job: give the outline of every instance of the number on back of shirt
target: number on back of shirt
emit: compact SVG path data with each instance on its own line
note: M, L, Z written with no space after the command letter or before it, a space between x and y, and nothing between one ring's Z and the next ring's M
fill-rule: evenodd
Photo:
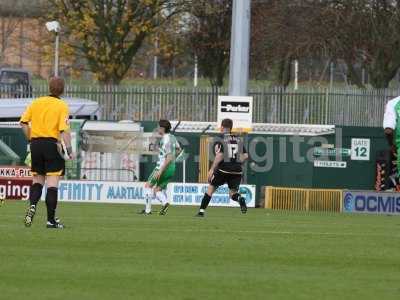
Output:
M228 146L228 155L230 159L232 159L237 160L239 149L239 145L237 144L233 144L229 143Z

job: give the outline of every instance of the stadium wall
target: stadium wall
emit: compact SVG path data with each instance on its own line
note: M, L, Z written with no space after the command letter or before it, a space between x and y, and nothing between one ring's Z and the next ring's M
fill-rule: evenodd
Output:
M336 141L337 135L325 136L326 140L335 147L350 149L352 138L365 138L370 139L370 159L366 161L355 161L348 157L342 158L347 164L346 168L326 168L314 167L313 162L306 159L301 162L297 162L293 154L293 144L290 140L291 136L279 135L249 135L247 139L248 144L257 137L272 138L271 146L273 155L267 158L268 162L271 166L267 171L256 172L248 162L246 169L246 183L257 186L257 199L261 198L261 187L266 186L298 188L337 189L369 190L374 189L376 172L375 157L378 151L387 149L387 145L381 128L339 127L342 137L339 141L341 145ZM184 147L189 156L186 167L186 182L199 182L199 169L200 133L183 133L179 132L177 135L186 141ZM21 157L21 165L26 153L26 142L21 130L17 128L0 128L0 138ZM154 167L154 157L147 157L140 165L140 181L145 181ZM311 143L313 137L304 137L304 141L299 144L300 155L305 157L316 145ZM183 179L182 163L178 165L175 181L180 183ZM145 131L152 131L156 126L157 122L142 122ZM261 156L265 153L265 145L257 144L256 153ZM284 161L279 153L281 146L284 140L285 158ZM5 166L11 163L2 155L0 163Z
M349 157L344 157L343 160L347 164L347 168L321 168L315 167L312 161L297 162L293 154L293 146L290 142L290 137L286 136L273 136L273 154L279 154L280 140L282 138L287 141L286 148L286 162L282 162L282 158L278 155L274 155L271 170L262 174L258 174L249 169L248 174L249 183L259 186L272 186L281 187L304 188L354 189L369 190L374 188L376 171L375 160L376 152L387 149L387 144L381 128L340 127L342 138L339 139L342 145L338 145L337 139L337 135L325 136L329 143L340 148L351 149L351 140L354 138L361 138L370 139L370 159L367 161L357 161L353 160ZM316 146L311 143L313 137L304 137L304 141L300 145L300 153L303 158ZM259 152L265 150L260 146ZM255 136L250 136L249 141Z
M339 189L370 190L374 189L376 177L376 169L375 158L378 151L387 149L387 145L382 128L360 127L338 127L335 135L324 136L328 142L336 147L347 149L351 148L352 138L370 139L370 157L368 161L361 161L351 160L351 157L343 157L343 161L347 164L346 168L326 168L314 167L314 163L306 159L302 162L296 162L293 151L293 145L289 139L293 136L277 135L248 135L247 144L251 143L253 139L261 137L266 138L272 138L273 156L267 159L272 159L271 168L264 172L256 172L248 163L246 169L246 183L257 186L257 199L261 198L261 188L267 186L296 188ZM189 144L185 146L186 151L191 154L187 162L186 182L198 182L199 176L199 161L194 159L200 154L200 133L177 133L177 135L185 138ZM313 137L302 137L305 139L299 145L301 157L305 157L317 146L312 142ZM141 180L146 180L154 165L147 163L141 163ZM152 131L156 126L156 122L142 122L146 131ZM257 144L256 153L261 156L265 151L265 145ZM281 141L285 141L285 162L280 154ZM182 181L182 168L180 164L176 177L177 182ZM336 158L330 158L333 162Z

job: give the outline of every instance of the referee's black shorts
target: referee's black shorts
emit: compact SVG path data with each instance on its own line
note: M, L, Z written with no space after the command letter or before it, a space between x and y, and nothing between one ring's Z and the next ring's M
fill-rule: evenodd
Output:
M210 184L216 188L226 183L227 183L230 190L234 190L238 191L239 189L242 178L242 174L231 173L227 173L223 172L220 170L216 170L213 175L212 180L211 178Z
M63 176L65 172L65 161L61 155L57 144L57 140L53 138L33 138L30 145L32 162L31 169L33 175L37 175L52 176L56 175L59 176Z

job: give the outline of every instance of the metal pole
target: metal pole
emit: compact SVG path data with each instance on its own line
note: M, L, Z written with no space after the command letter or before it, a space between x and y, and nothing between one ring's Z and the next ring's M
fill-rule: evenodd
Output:
M184 191L183 195L184 197L184 201L186 201L186 159L184 159L182 164L183 168L183 183Z
M362 68L362 85L365 85L366 81L365 79L366 75L365 77L366 72L365 74L365 68Z
M229 95L234 96L248 96L249 63L250 39L250 25L251 11L250 0L233 0L232 19L231 44L230 57L230 74Z
M330 88L332 91L334 79L334 62L331 62L330 65Z
M295 63L295 72L294 76L295 74L294 85L294 90L298 90L298 78L299 68L299 64L298 60L295 60L294 65Z
M55 49L55 54L54 71L54 76L56 76L56 78L59 74L59 34L60 33L56 32Z
M184 159L183 162L183 183L186 183L186 159Z
M158 76L158 56L154 56L154 64L153 75L153 79L156 80Z
M194 72L194 87L197 87L198 85L198 59L197 55L195 55L195 59Z
M154 54L153 69L153 78L155 81L158 77L158 58L157 53L155 56ZM158 37L156 37L155 42L155 48L156 54L158 51L159 44L158 41Z

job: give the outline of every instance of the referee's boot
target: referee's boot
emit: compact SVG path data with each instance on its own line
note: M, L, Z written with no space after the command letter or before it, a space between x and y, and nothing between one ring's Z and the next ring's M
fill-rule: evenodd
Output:
M30 205L26 213L24 220L25 227L31 227L34 217L36 213L36 206L34 205Z
M239 196L239 201L240 207L242 214L246 214L247 212L247 207L245 198L241 196L240 198Z
M49 222L48 220L46 227L52 229L65 229L65 225L61 223L61 222L59 218L55 218L55 221L53 222Z

